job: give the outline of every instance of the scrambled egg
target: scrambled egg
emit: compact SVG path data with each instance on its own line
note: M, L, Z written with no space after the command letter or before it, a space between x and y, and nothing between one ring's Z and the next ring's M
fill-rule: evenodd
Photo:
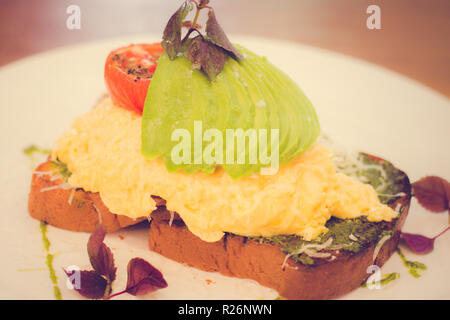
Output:
M168 173L161 159L146 160L141 153L141 116L114 105L110 99L106 99L90 112L75 121L71 129L57 141L53 156L66 164L72 173L68 182L75 187L94 192L99 192L102 199L111 212L133 218L148 216L156 207L151 195L158 195L167 201L167 209L178 213L192 233L209 242L220 240L225 232L248 236L268 236L280 234L297 234L310 241L328 229L324 225L331 216L345 219L366 215L370 221L390 220L397 215L392 209L380 203L376 193L372 187L336 172L333 162L333 153L318 143L289 164L281 165L276 175L255 175L234 180L220 168L210 175L202 174Z

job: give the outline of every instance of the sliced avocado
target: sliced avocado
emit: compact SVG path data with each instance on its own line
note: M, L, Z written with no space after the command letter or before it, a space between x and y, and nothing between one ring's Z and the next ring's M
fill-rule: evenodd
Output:
M228 88L228 95L233 98L230 100L231 105L220 105L224 108L229 109L229 115L225 121L225 130L223 131L224 151L224 160L223 167L231 176L236 177L243 176L248 169L248 164L236 164L239 155L241 154L245 155L245 162L248 163L248 144L246 144L246 148L242 150L238 150L237 143L235 140L234 146L226 143L226 129L242 129L245 131L254 128L255 106L248 92L248 85L239 72L241 68L238 62L229 58L222 71L213 83L223 81ZM227 154L231 154L235 164L226 164Z
M266 60L238 45L237 49L247 57L239 62L229 57L223 69L216 79L211 82L201 71L194 69L190 61L183 56L178 57L172 62L165 53L159 59L157 68L150 84L144 107L142 125L142 154L149 158L162 157L169 172L181 170L190 173L201 171L208 174L213 172L217 166L222 166L231 177L237 178L260 172L261 168L269 166L260 161L259 130L266 130L268 140L266 154L271 155L271 129L279 129L279 164L287 163L310 147L316 139L320 131L317 116L311 103L296 84L286 75ZM172 140L172 134L177 129L186 129L190 136L189 163L174 163L171 155L173 148L179 144L179 140ZM217 129L222 138L222 159L213 163L206 163L202 155L213 150L211 143L202 139L207 129ZM236 140L233 145L227 143L227 129L236 130L240 129L247 133L255 129L257 144L252 145L249 138L245 137L245 147L238 151ZM200 140L194 138L196 121L201 121L202 131L199 136ZM227 153L233 157L233 163L227 163ZM237 159L245 156L245 161L242 165ZM198 144L202 148L195 148L194 139Z
M270 65L264 58L262 59L254 54L250 53L247 56L246 60L252 59L255 60L248 64L256 68L257 73L255 75L263 81L260 82L268 84L268 90L273 96L275 100L274 113L276 113L279 120L278 126L272 129L279 129L279 155L280 163L283 163L283 150L285 150L290 138L291 132L295 126L291 121L296 121L297 117L289 117L290 107L289 102L286 101L285 92L283 86L273 74L270 69Z
M287 131L287 140L283 140L280 132L280 162L283 163L291 160L301 153L308 149L317 138L320 130L316 113L311 103L296 84L286 75L269 63L265 61L266 62L262 65L263 71L270 79L274 85L273 88L284 93L278 96L278 103L285 106L284 110L289 115L284 118L290 121L289 128L295 132L295 134L291 134ZM247 56L260 58L250 52ZM313 130L309 130L311 126L316 126ZM295 103L300 100L303 103ZM256 60L257 67L259 60ZM295 117L296 114L301 116Z

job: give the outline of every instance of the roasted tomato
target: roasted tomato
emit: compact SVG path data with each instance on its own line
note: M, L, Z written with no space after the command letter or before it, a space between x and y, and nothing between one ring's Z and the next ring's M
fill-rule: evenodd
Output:
M150 81L156 69L157 62L163 51L160 43L152 44L134 44L114 50L108 56L105 65L105 82L110 95L113 101L123 108L129 109L141 114L144 106L145 99Z

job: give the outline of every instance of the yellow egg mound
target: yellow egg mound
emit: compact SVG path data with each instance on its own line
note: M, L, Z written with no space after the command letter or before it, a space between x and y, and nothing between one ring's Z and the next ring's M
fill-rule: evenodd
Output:
M92 192L99 192L102 199L111 212L133 218L148 216L156 206L150 195L158 195L167 201L167 208L179 214L191 232L205 241L217 241L227 232L245 236L269 236L281 234L297 234L310 241L328 229L324 225L331 216L345 219L366 215L370 221L390 220L396 216L396 212L381 203L372 187L335 171L332 152L320 144L316 144L289 164L282 165L276 175L255 175L234 180L220 168L210 175L201 173L187 174L181 172L169 173L160 158L149 160L141 155L141 117L134 113L115 106L108 97L91 111L75 120L71 129L58 140L52 156L67 164L68 169L72 172L68 182L73 186Z

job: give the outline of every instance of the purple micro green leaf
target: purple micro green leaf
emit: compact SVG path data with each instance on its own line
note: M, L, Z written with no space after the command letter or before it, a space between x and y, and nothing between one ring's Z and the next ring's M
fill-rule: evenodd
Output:
M135 258L129 261L128 268L128 277L126 291L130 294L135 295L140 295L148 293L163 288L167 287L167 283L164 278L160 271L158 270L146 261L140 258Z
M171 60L175 59L180 51L182 43L181 42L181 35L183 22L188 13L192 10L192 6L189 1L185 1L177 11L173 14L169 20L163 33L163 39L161 43L164 50L168 55Z
M221 72L225 64L227 57L226 53L221 48L206 40L200 35L198 35L190 41L187 47L185 55L193 64L193 67L197 69L201 69L208 77L211 80L215 79L217 75Z
M198 6L201 8L207 7L208 3L209 5L210 0L200 0Z
M208 15L208 19L206 23L206 33L209 41L225 50L231 54L237 59L243 59L243 57L240 53L231 43L223 30L219 24L215 16L213 9L210 9Z
M108 281L103 277L94 271L70 271L64 270L65 274L73 281L72 275L73 276L75 272L79 272L79 283L75 283L72 281L72 286L73 284L75 290L83 296L90 299L100 299L110 294L110 287L108 287Z
M450 183L444 179L436 176L427 176L413 183L412 186L415 195L419 203L425 208L433 212L443 212L449 210L450 198Z
M423 236L418 234L414 234L406 233L402 232L401 235L402 239L403 239L410 249L412 249L415 253L424 254L428 253L432 251L434 247L434 239Z
M206 53L207 53L204 63L202 65L202 69L206 74L210 80L214 80L217 76L222 70L225 64L227 58L227 54L219 47L207 41L204 41L208 49Z
M114 258L110 248L106 246L103 242L106 234L106 229L101 225L99 225L90 236L87 246L88 253L91 264L95 271L99 274L107 277L110 282L114 281L116 277L116 269L114 263Z
M194 38L190 39L187 45L185 56L192 62L192 67L196 69L200 70L202 66L205 54L206 47L204 44L203 39L201 35L199 35Z
M160 271L146 261L140 258L133 258L128 264L127 270L128 276L127 285L125 289L119 292L112 294L104 299L110 299L116 296L126 293L136 296L141 295L161 289L167 287L167 283L164 278Z
M204 72L210 80L214 80L222 70L228 57L231 56L237 60L243 58L239 51L231 44L225 33L218 23L213 10L209 5L209 0L191 0L184 2L180 8L172 15L168 22L163 34L162 46L171 61L175 59L179 56L183 54L193 63L194 67ZM199 30L201 27L197 22L201 10L205 8L209 10L206 25L206 35L202 35ZM185 20L186 17L193 8L195 3L196 11L193 21ZM188 28L186 35L181 40L182 30L184 27ZM196 37L191 37L193 32L199 33Z
M450 229L450 226L449 226L433 238L429 238L422 235L416 234L404 233L403 231L401 234L401 238L403 239L410 249L419 254L425 254L431 252L434 248L434 243L436 238L437 238L448 230Z

